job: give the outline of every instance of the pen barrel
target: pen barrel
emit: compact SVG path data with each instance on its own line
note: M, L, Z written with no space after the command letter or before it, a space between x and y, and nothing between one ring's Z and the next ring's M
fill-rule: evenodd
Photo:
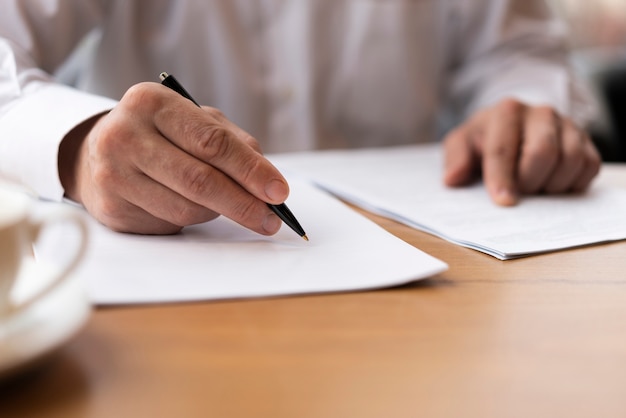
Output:
M268 207L287 225L299 235L302 237L306 235L305 231L303 229L293 214L287 206L284 203L279 205L274 205L268 204Z

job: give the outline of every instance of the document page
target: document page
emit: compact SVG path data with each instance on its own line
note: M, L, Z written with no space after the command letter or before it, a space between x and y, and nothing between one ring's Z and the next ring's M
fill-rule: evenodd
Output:
M307 183L294 180L290 182L291 195L286 203L307 232L310 242L305 241L284 224L276 236L267 237L254 233L223 217L204 224L184 228L180 234L169 236L146 236L116 233L91 220L90 225L91 237L86 257L74 274L85 279L90 298L95 304L123 304L259 297L313 293L353 291L399 285L435 275L447 268L445 263L426 254L392 235L327 193ZM58 258L59 242L51 238L37 246L37 257L45 261L46 257ZM64 241L71 242L68 231L62 231Z
M597 182L584 194L524 196L516 207L501 207L492 203L481 182L462 188L448 188L443 183L443 156L440 143L414 146L342 151L329 151L274 155L269 158L282 170L305 178L342 198L366 209L436 235L457 244L484 252L500 259L506 259L583 245L626 238L626 191Z

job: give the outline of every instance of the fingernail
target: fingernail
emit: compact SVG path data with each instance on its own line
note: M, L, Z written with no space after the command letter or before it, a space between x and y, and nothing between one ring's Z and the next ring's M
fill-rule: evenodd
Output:
M273 180L265 187L265 192L268 197L273 202L282 203L287 198L288 194L288 187L285 182L278 180Z
M496 203L505 206L512 206L516 204L518 200L517 194L511 190L506 188L501 188L496 191L495 197Z
M281 219L276 215L274 213L270 213L272 214L267 215L264 221L262 226L265 232L269 234L273 234L277 232L280 228L282 223Z

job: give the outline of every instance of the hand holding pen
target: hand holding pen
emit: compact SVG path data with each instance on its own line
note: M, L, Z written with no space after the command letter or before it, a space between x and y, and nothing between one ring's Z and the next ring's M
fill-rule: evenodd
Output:
M169 234L178 232L185 226L210 221L221 214L260 234L271 235L278 231L283 222L268 205L282 205L289 194L287 182L276 168L260 153L258 144L250 135L235 125L216 109L205 107L201 109L178 94L155 83L140 83L130 88L112 111L94 118L75 128L63 141L59 162L61 175L67 196L83 204L97 220L116 231L146 234Z
M305 232L289 208L283 202L277 205L268 203L268 207L286 224L300 236L308 242L308 238ZM160 74L160 78L163 85L167 86L192 102L198 107L200 106L179 82L175 77L164 72Z

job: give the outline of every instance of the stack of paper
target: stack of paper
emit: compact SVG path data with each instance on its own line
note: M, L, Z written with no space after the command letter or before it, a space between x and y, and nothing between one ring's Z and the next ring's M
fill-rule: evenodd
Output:
M501 259L505 259L589 244L626 238L626 190L595 183L585 194L524 197L516 207L499 207L491 202L484 187L479 183L467 188L448 188L443 183L443 158L440 144L359 150L332 151L277 155L271 156L272 161L283 171L304 177L342 198L366 209L428 232L460 245L478 250Z

